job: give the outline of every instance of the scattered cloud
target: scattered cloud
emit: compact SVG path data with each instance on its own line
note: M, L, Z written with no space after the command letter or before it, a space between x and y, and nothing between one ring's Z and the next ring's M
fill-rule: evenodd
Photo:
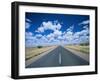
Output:
M41 38L43 36L41 34L37 34L36 36L37 38Z
M48 21L46 22L42 22L41 26L35 31L38 32L44 32L46 30L52 30L53 31L62 29L61 28L61 24L57 21Z
M83 28L82 26L83 29L79 31L75 32L76 31L73 31L75 27L74 26L74 25L69 26L71 27L65 27L68 28L64 31L61 31L61 27L62 27L60 23L56 20L57 21L52 21L42 22L41 26L35 31L39 33L33 35L33 33L31 32L27 32L25 33L26 39L26 46L32 46L45 45L49 45L64 44L77 44L82 43L89 42L89 26L86 24L89 23L89 20L81 22L80 24L84 24ZM52 30L52 32L48 34L42 34L47 30ZM30 22L29 19L28 21Z
M33 22L29 19L24 20L27 22Z
M69 33L69 31L73 31L74 25L70 26L67 30Z
M53 34L54 34L54 38L55 37L62 35L62 31L56 30L55 30Z
M84 24L83 25L89 24L90 21L88 20L84 20L86 21L82 21L82 22L78 24L80 25Z
M39 27L37 31L36 29L36 32L44 32L45 28L44 30L44 27Z
M25 32L25 36L32 36L33 35L32 32Z
M89 28L89 27L90 26L87 25L83 26L84 29Z
M26 22L25 24L25 28L28 29L30 27L30 23Z
M25 22L25 28L28 29L31 25L31 23L32 21L28 19L26 19Z
M84 28L84 29L80 31L74 33L73 38L73 43L84 43L89 42L89 29L87 28L82 27Z
M51 33L47 35L48 40L49 39L54 38L54 34L52 33Z

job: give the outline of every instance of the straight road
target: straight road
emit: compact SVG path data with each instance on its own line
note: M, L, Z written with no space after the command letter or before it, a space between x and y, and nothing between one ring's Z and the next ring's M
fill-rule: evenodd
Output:
M42 67L49 67L64 66L74 66L85 65L89 65L89 62L85 60L80 57L69 51L63 47L61 46L59 46L44 56L40 58L34 62L27 66L25 67L27 68Z

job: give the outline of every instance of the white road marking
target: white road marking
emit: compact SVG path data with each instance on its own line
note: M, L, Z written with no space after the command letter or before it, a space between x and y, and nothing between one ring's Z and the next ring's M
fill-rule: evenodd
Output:
M59 53L59 64L61 64L61 53Z

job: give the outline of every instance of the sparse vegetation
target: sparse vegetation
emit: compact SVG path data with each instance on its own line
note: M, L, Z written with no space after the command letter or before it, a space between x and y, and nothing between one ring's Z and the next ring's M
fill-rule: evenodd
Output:
M78 45L84 46L88 46L89 45L88 41L87 43L81 43Z
M41 54L53 48L55 46L47 47L43 47L39 46L37 47L29 47L31 48L27 47L25 49L25 59L27 60L31 58ZM41 48L41 49L40 50L40 48Z
M89 46L86 42L86 44L74 45L70 45L64 47L68 48L78 51L88 54L89 54Z

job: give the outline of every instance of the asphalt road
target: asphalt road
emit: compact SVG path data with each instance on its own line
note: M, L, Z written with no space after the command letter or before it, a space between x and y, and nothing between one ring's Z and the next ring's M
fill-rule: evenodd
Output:
M55 49L44 56L40 58L26 67L27 68L42 67L49 67L64 66L74 66L85 65L89 65L89 62L74 54L63 47L61 46L59 46L56 48Z

